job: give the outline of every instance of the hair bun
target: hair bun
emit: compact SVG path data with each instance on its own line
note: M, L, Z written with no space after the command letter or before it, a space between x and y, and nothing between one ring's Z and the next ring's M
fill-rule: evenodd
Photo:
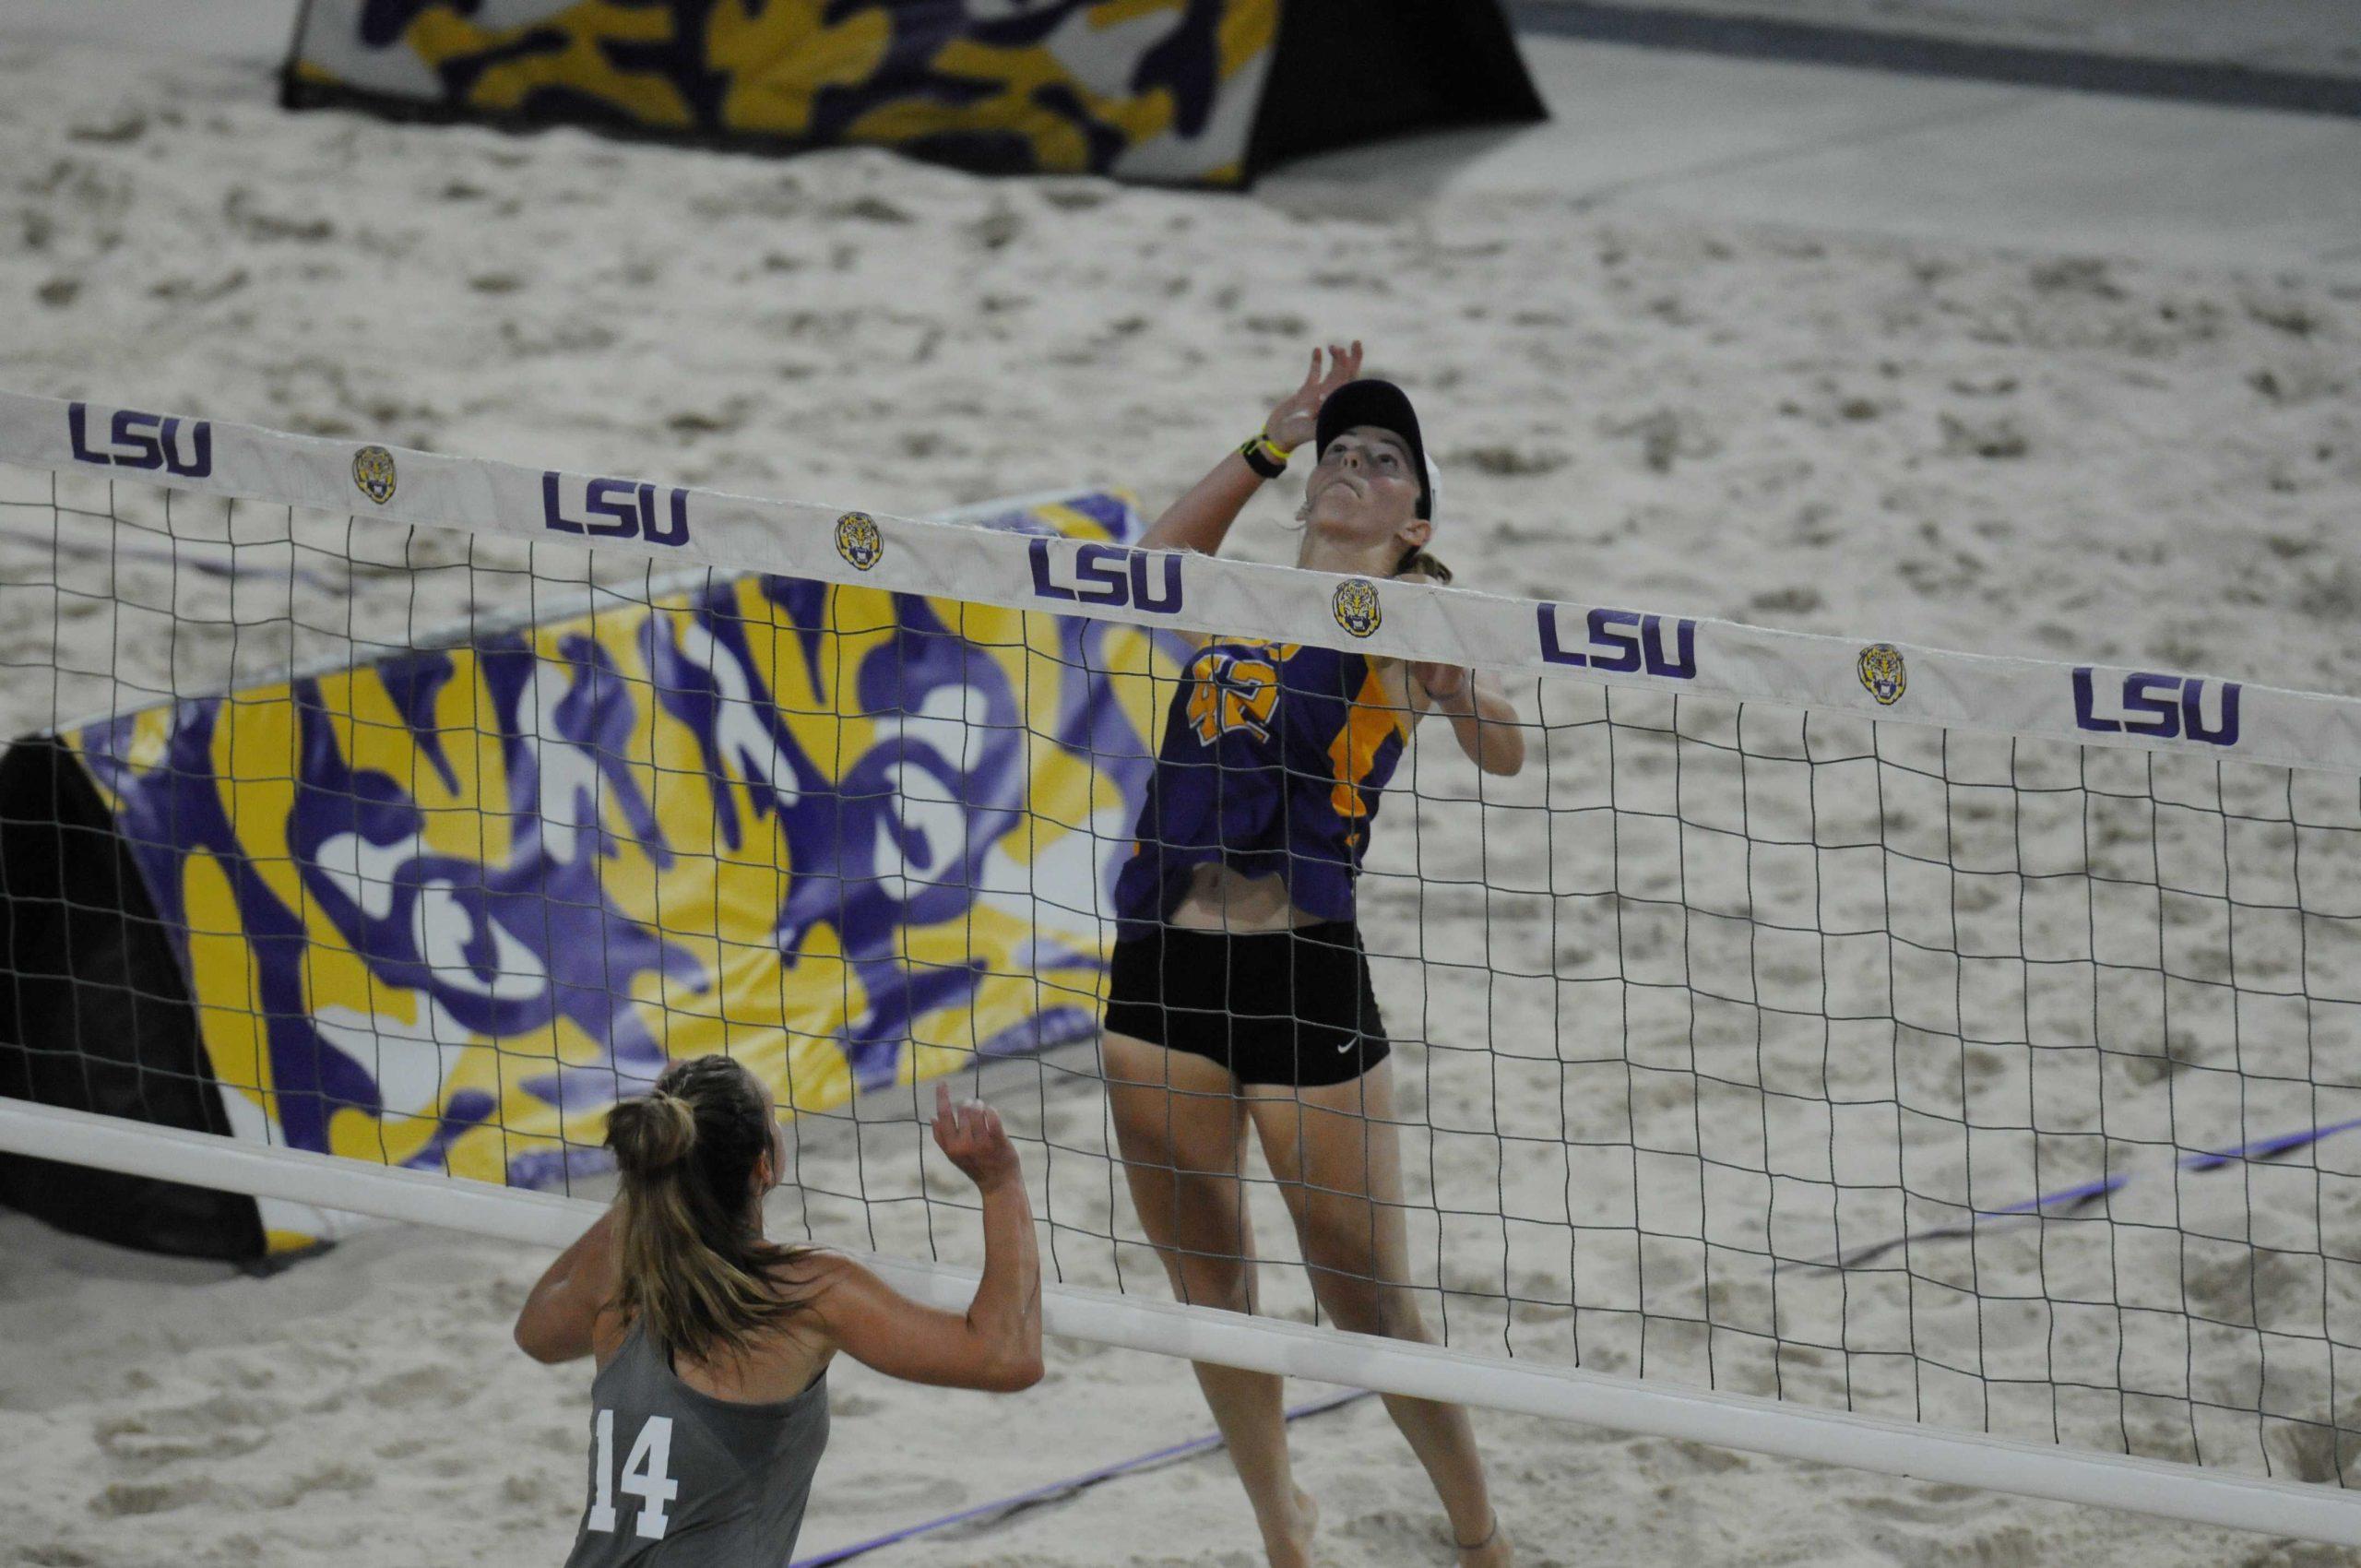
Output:
M625 1174L645 1179L682 1164L694 1149L696 1134L695 1111L686 1099L660 1090L618 1102L610 1112L606 1141Z

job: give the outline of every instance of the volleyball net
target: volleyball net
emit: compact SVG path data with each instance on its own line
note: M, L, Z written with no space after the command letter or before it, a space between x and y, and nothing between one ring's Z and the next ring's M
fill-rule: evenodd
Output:
M773 1202L773 1229L872 1254L902 1284L952 1301L978 1258L962 1189L924 1140L922 1081L969 1074L1018 1139L1042 1221L1051 1329L1117 1344L1923 1476L2361 1544L2361 1507L2343 1499L2361 1424L2361 704L2193 675L1982 657L1135 550L1138 513L1109 492L1026 498L948 519L907 519L0 395L0 903L8 958L0 1057L0 1149L255 1194L264 1245L296 1248L369 1212L562 1242L600 1193L604 1110L681 1056L727 1050L765 1078L792 1119L793 1182ZM1411 1278L1436 1347L1338 1333L1302 1286L1284 1193L1257 1163L1242 1187L1264 1259L1265 1318L1176 1306L1127 1197L1094 1043L1119 871L1187 650L1181 630L1499 671L1523 718L1529 761L1515 778L1481 777L1433 720L1387 790L1359 885L1359 921L1392 1039Z

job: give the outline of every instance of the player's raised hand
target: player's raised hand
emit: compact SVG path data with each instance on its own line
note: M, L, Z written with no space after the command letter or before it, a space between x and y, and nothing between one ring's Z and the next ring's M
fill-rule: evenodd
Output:
M1318 410L1329 393L1358 377L1363 358L1362 344L1358 339L1347 346L1328 345L1324 361L1321 349L1312 349L1309 372L1301 386L1273 408L1264 426L1265 435L1278 445L1290 451L1313 440L1316 434Z
M1412 662L1408 671L1437 703L1449 704L1469 689L1472 672L1465 667L1438 662Z
M937 1082L937 1111L932 1123L933 1137L943 1154L982 1191L990 1192L1004 1182L1023 1181L1019 1159L996 1111L979 1100L954 1104L947 1084Z

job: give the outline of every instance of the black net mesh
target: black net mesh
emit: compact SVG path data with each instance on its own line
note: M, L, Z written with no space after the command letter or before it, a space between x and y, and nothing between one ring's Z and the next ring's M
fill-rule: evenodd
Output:
M1367 832L1356 913L1392 1052L1382 1074L1299 1095L1269 1083L1208 1094L1196 1075L1134 1105L1170 1168L1126 1170L1095 1032L1119 876L1191 647L1166 632L779 579L660 576L646 562L7 469L0 480L0 703L22 756L86 774L102 810L62 829L54 795L10 790L7 912L16 938L6 1088L54 1098L121 1075L219 1091L221 1129L421 1168L597 1194L604 1107L675 1056L725 1049L760 1071L792 1112L795 1182L774 1202L778 1229L854 1247L973 1262L971 1194L926 1142L922 1078L953 1072L1000 1106L1025 1153L1056 1277L1164 1299L1172 1289L1133 1195L1194 1207L1173 1256L1192 1295L1244 1306L1244 1237L1262 1259L1257 1311L1430 1336L1450 1346L2005 1434L2324 1481L2350 1473L2361 1280L2361 780L2201 755L2093 748L1551 678L1509 680L1527 755L1514 778L1480 775L1437 716L1410 742ZM111 921L168 944L177 973L90 938ZM1399 686L1329 693L1382 733ZM1007 526L1131 528L1103 505ZM83 857L127 856L137 876L69 875ZM266 1212L281 1241L325 1217ZM1295 790L1285 776L1204 787Z

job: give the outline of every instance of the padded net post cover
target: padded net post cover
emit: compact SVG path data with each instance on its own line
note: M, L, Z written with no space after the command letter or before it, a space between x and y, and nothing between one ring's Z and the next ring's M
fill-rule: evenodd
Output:
M0 973L0 1094L154 1124L217 1134L230 1132L213 1075L200 1045L196 1013L172 944L108 810L77 758L53 736L20 739L0 757L0 938L6 962ZM253 1264L264 1255L266 1241L252 1197L21 1157L0 1154L0 1201L74 1234L159 1253Z

